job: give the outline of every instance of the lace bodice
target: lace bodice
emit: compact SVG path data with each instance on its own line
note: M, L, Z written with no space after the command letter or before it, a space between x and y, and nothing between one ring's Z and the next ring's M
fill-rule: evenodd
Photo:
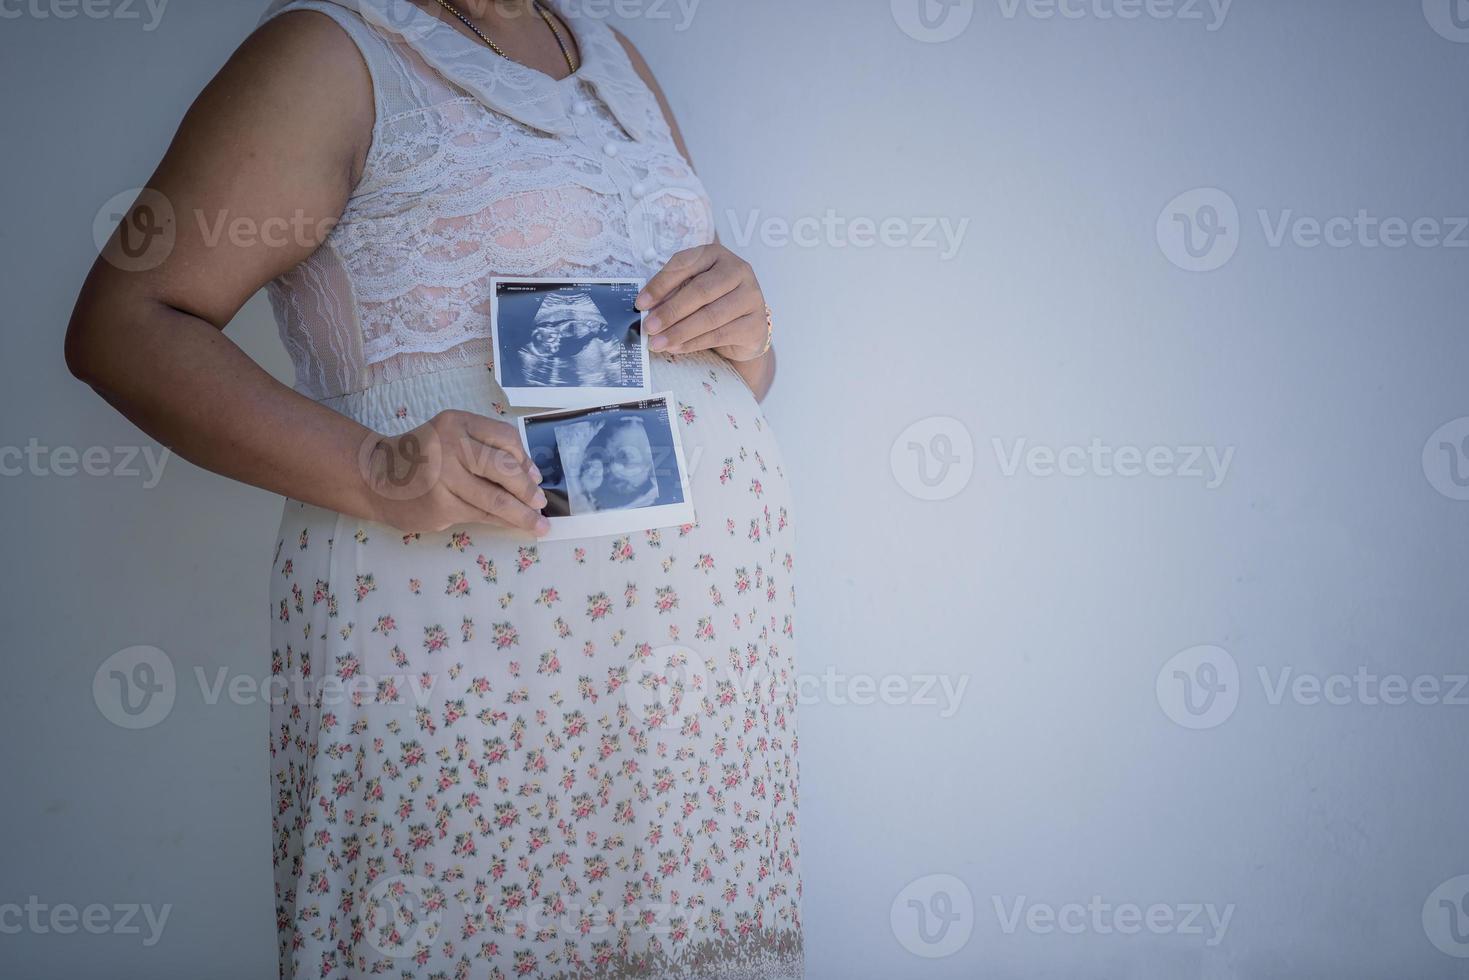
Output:
M407 0L275 0L265 17L289 10L311 9L332 17L355 41L372 76L377 116L365 169L340 221L316 253L267 287L279 328L296 368L296 390L319 400L489 358L489 283L490 276L651 276L675 251L714 240L712 209L702 184L678 150L656 100L607 24L571 9L570 0L550 0L576 37L583 63L574 75L561 81L508 60Z

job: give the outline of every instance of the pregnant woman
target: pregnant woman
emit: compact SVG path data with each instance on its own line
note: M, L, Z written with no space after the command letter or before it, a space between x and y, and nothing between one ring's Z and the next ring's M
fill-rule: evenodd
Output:
M711 207L649 69L622 37L566 0L294 0L277 4L190 110L167 156L86 281L67 339L71 369L144 429L197 464L288 497L271 565L270 811L282 977L645 978L780 980L802 976L793 633L793 528L781 456L758 404L774 377L769 310L749 266L714 242ZM544 497L489 364L490 277L645 277L654 390L673 392L697 523L608 538L545 542ZM294 391L276 383L221 332L259 288L266 287L297 374Z

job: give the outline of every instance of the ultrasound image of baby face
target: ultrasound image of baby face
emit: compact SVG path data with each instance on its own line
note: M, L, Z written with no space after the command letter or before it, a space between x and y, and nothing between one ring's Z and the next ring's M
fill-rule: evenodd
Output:
M623 384L624 338L619 338L585 289L563 289L549 294L542 300L529 334L517 352L521 373L527 384L548 386L571 385L590 386Z
M560 324L552 323L543 323L537 325L532 332L528 349L533 354L544 356L553 356L559 353L565 333Z
M614 426L605 443L607 475L607 483L615 491L621 493L631 493L646 486L652 474L653 468L652 448L645 429L639 421L629 420Z
M579 474L581 486L601 510L629 505L647 493L653 486L654 460L651 443L644 425L637 419L621 419L610 423L601 430L588 446Z

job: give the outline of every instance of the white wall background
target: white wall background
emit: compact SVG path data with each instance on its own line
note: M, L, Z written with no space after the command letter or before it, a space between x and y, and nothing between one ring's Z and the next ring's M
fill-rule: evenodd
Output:
M1429 978L1465 976L1468 947L1437 898L1459 899L1469 864L1465 782L1469 704L1307 704L1289 694L1274 705L1257 671L1445 678L1468 672L1469 504L1454 499L1448 455L1424 444L1441 424L1469 415L1466 248L1372 247L1353 230L1347 247L1272 246L1258 215L1420 219L1469 215L1469 51L1443 0L1237 0L1225 15L1186 1L1069 0L1074 19L1008 0L961 0L950 17L974 16L957 39L927 44L904 33L918 0L792 3L703 0L687 23L673 1L627 0L621 21L663 79L720 212L723 236L757 265L779 318L783 373L768 408L794 472L800 530L801 659L806 673L967 683L958 705L851 703L849 686L815 687L801 717L804 904L810 978ZM279 501L172 460L155 488L140 477L21 473L0 477L4 541L0 903L171 905L163 935L61 933L0 916L0 974L19 977L267 977L274 971L265 704L207 701L191 674L267 675L267 578ZM59 18L56 0L2 0L0 24L4 189L0 447L135 447L149 443L63 371L60 342L103 201L145 180L194 94L253 25L264 0L171 0L153 30L147 6L100 0L101 17ZM1102 445L1234 448L1222 486L1189 477L1005 474L991 440L1057 448ZM166 649L180 668L179 698L166 722L141 732L113 726L93 702L92 677L108 655L139 643ZM969 222L957 256L917 247L805 247L738 232L749 220L819 218ZM1239 251L1216 272L1183 272L1162 249L1154 226L1171 198L1199 186L1223 189L1242 213L1215 247ZM1080 935L1004 923L1019 900L1030 915L1092 901L1230 910L1227 931L1119 934L1086 916ZM1240 669L1232 716L1203 731L1181 727L1170 657L1202 643L1223 647ZM290 370L259 296L229 334L283 378ZM943 501L922 501L911 441L939 451L936 435L960 436Z

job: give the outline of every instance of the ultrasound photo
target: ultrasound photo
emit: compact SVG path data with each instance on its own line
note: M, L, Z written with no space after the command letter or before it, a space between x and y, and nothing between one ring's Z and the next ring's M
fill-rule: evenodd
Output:
M582 407L649 392L648 356L642 314L633 304L644 284L642 280L560 280L495 278L493 284L491 321L495 376L511 404L520 407Z
M541 487L549 501L543 512L552 525L549 539L601 536L690 523L694 520L685 463L671 407L671 396L665 394L641 401L522 417L519 423L528 454L543 475Z

